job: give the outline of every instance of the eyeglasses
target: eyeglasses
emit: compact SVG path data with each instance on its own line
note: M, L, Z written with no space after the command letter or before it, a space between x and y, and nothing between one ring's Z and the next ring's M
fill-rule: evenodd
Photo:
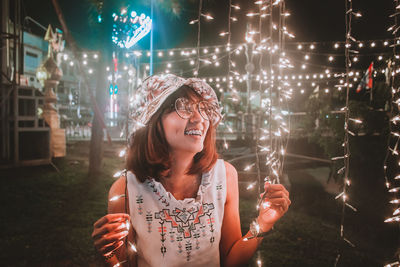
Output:
M197 107L197 109L202 118L208 121L212 121L212 122L220 120L217 111L217 107L212 104L209 102L204 100L196 103L191 103L187 98L181 97L175 100L175 110L179 116L183 119L188 119L192 117L194 113L195 108Z

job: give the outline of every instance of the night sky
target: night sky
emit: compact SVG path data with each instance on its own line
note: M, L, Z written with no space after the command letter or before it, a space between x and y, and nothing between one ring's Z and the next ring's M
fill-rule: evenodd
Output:
M344 15L344 7L345 1L331 0L286 0L286 6L291 15L287 21L288 29L296 35L295 41L343 41L345 36ZM198 1L184 1L180 17L175 17L170 14L166 14L160 8L156 8L154 17L155 29L154 33L155 39L155 48L191 47L197 44L197 25L188 25L189 21L197 17ZM390 34L385 30L391 25L392 19L388 16L393 13L394 7L393 1L355 0L353 4L354 9L362 13L363 17L354 21L353 26L354 36L360 40L390 38ZM69 27L78 43L84 47L92 47L95 37L91 35L90 27L88 23L89 5L89 0L59 0ZM221 31L227 30L228 0L214 0L212 1L203 1L203 13L209 13L216 18L212 22L202 22L202 32L201 45L207 45L223 44L227 41L218 35ZM60 27L50 0L23 0L23 16L30 16L45 26L49 23ZM253 1L235 0L232 2L241 6L241 10L233 12L240 20L232 24L233 39L232 43L243 42L245 27L247 22L256 24L257 20L246 17L245 13L258 10ZM45 33L30 22L25 25L33 32L39 34ZM131 7L135 7L139 12L143 11L149 13L148 8L142 5L129 3ZM139 45L143 48L147 48L147 42L145 38ZM123 7L127 1L119 1Z

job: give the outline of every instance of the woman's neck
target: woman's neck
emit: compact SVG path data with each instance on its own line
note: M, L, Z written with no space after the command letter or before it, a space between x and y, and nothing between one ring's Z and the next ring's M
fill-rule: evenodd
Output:
M190 197L194 197L197 193L200 182L200 176L196 174L194 175L188 175L187 173L192 165L194 155L190 156L180 153L177 155L172 155L171 160L171 165L169 174L168 178L162 178L160 179L166 190L173 194L176 199L182 199Z

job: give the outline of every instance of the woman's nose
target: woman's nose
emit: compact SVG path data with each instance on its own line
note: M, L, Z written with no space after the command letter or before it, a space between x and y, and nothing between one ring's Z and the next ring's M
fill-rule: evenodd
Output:
M204 120L204 119L199 112L198 108L196 107L194 107L192 115L190 119L191 122L203 122Z

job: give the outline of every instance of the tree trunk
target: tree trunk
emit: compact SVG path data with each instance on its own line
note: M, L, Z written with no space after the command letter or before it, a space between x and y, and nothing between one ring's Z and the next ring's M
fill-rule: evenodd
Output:
M98 32L98 41L100 45L100 59L96 73L97 78L96 91L96 101L100 110L99 114L95 114L93 118L91 142L90 142L89 165L88 175L90 182L96 182L99 175L102 169L102 162L104 151L104 132L99 115L104 118L107 94L106 96L107 88L106 67L109 62L111 62L111 50L112 52L111 37L112 27L111 14L113 9L112 1L104 1L102 13L103 17L103 22L93 29ZM111 144L111 139L109 135L107 136L109 144Z
M107 37L107 32L111 32L109 28L109 24L104 23L99 27L99 37L100 35L99 43L102 44L102 52L98 70L96 74L97 75L96 96L93 96L93 94L89 87L88 79L82 68L81 64L78 64L78 69L83 78L85 86L87 89L94 112L94 116L92 126L92 133L90 146L89 165L89 178L97 177L102 167L103 149L103 137L104 133L103 129L106 129L103 115L105 108L105 101L106 79L104 76L105 64L109 58L109 41ZM69 31L62 12L57 0L52 0L53 5L57 14L59 21L62 26L65 36L75 58L78 58L77 46ZM108 22L111 17L106 14L105 17ZM111 144L111 138L107 133L108 140ZM110 10L112 9L107 9L105 4L105 10ZM106 1L106 3L111 3L111 1Z
M104 131L100 120L97 114L95 113L93 118L92 125L92 132L90 144L89 162L89 166L88 175L90 180L95 181L101 171L102 167L102 163L104 148ZM104 61L104 57L102 55L101 62L97 70L96 98L96 100L102 115L105 111L105 95L106 81L104 73L105 67Z

